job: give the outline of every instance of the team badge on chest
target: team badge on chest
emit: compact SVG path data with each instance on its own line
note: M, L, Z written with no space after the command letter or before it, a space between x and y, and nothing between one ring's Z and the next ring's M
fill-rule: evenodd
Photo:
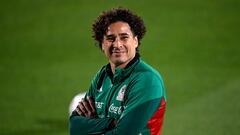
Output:
M128 86L124 85L123 85L119 91L117 96L116 99L116 100L121 101L123 101L125 93L126 87Z

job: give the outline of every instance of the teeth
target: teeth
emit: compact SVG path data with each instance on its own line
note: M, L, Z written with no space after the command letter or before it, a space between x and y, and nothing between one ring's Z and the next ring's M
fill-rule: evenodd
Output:
M122 53L126 51L122 50L114 48L112 51L112 53Z
M118 52L122 52L120 51L112 51L117 53Z
M123 51L113 51L113 53L123 53Z
M111 52L115 53L119 53L124 51L118 50L114 50Z

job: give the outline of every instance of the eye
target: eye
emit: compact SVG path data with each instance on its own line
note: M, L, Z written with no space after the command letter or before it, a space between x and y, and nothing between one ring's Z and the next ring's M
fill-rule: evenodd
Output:
M107 37L106 40L110 42L114 42L115 41L115 37Z
M121 40L127 40L128 38L128 36L123 36L122 35Z

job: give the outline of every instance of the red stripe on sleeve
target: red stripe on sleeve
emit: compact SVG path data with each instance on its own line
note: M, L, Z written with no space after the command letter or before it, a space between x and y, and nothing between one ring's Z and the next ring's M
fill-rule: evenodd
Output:
M154 114L152 118L148 121L147 125L150 130L151 134L152 135L160 135L161 133L162 126L165 110L166 104L164 98L162 98L160 107L157 110Z

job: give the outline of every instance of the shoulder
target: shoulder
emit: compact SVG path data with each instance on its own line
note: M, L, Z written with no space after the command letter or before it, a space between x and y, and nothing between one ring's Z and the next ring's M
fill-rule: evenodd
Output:
M93 78L91 84L92 85L98 89L99 87L100 89L100 86L103 80L106 73L106 69L107 65L105 65L101 67L97 72Z
M145 61L140 60L140 61L136 66L132 73L131 77L128 79L131 79L129 85L128 84L127 94L129 99L133 98L134 99L138 98L141 102L143 101L147 101L153 99L162 97L164 94L164 86L163 81L159 72L149 65L144 62Z
M97 72L95 75L94 79L97 80L101 78L101 76L104 76L106 72L107 66L108 65L103 65Z
M135 68L132 73L129 79L129 88L133 89L130 91L145 91L150 92L150 91L154 92L159 91L163 91L164 89L163 79L162 78L158 71L153 68L149 65L144 62L145 61L140 60L138 64L135 67Z
M154 68L142 60L140 59L139 63L137 64L133 73L133 78L138 79L136 80L142 79L140 80L153 81L162 81L162 78L159 72Z
M164 96L164 98L166 98L164 82L159 72L151 66L143 61L144 60L140 60L138 64L135 67L130 78L130 84L129 82L128 92L129 96L137 97L141 99L143 100L141 101L146 101L150 99L160 98L160 97Z

